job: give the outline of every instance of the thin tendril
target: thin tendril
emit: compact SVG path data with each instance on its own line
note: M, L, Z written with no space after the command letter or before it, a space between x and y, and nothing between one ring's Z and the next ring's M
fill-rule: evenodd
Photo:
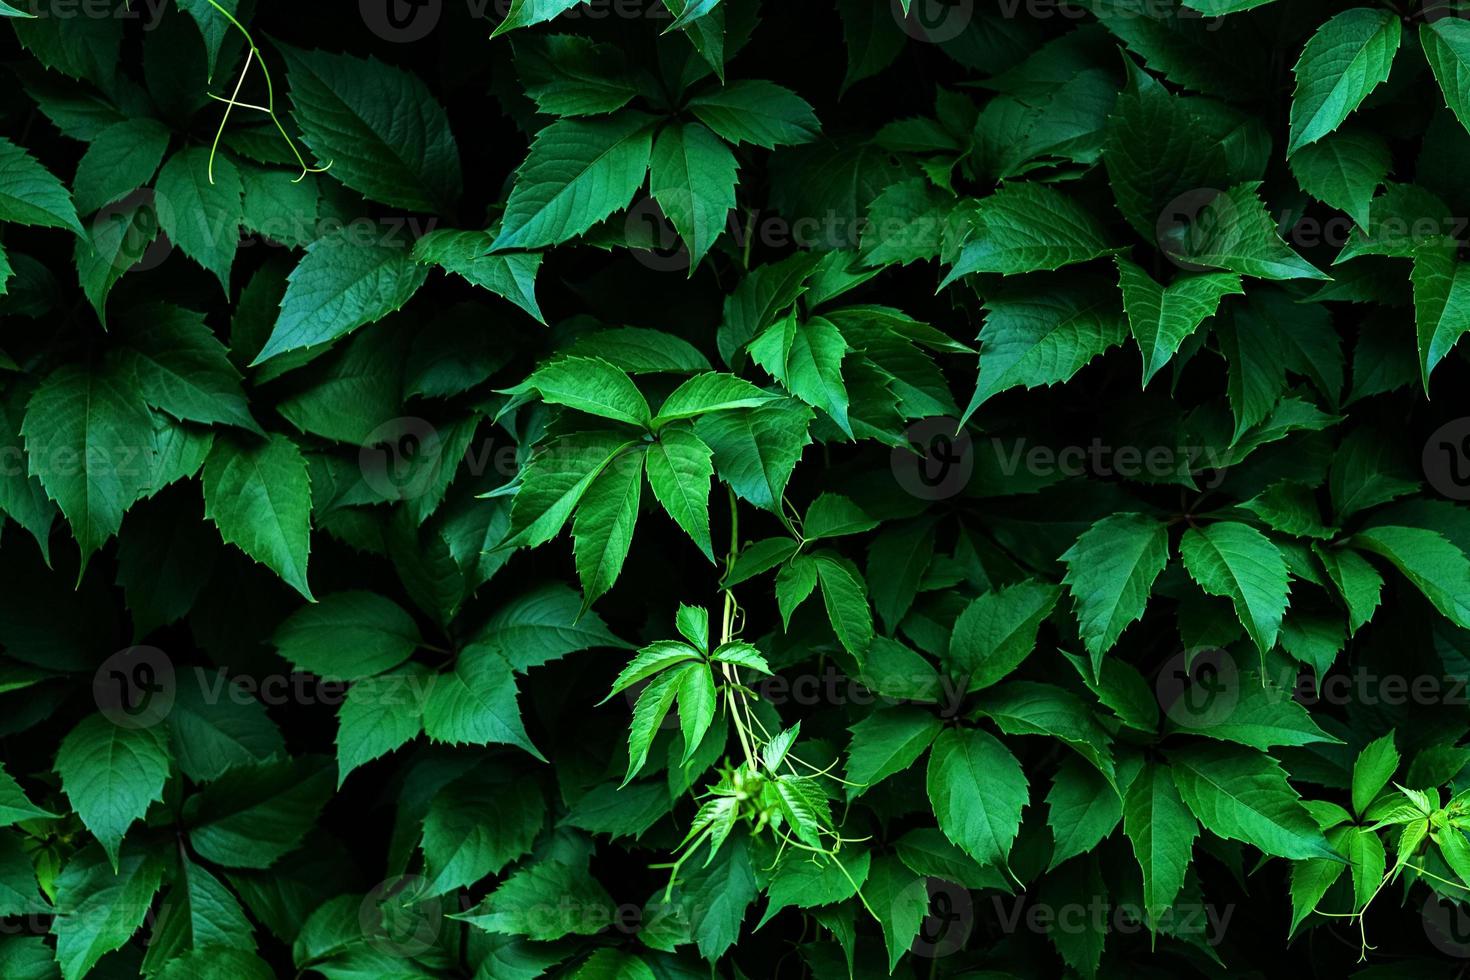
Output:
M208 177L210 184L214 184L213 167L219 143L230 115L233 109L249 68L255 56L255 48L252 44L243 68L237 81L236 87L227 104L219 126L213 140L208 165Z
M210 183L214 184L213 167L219 144L233 106L239 105L266 112L290 150L302 171L292 183L298 183L310 173L321 173L330 169L334 160L321 167L309 167L281 122L276 112L273 80L259 49L249 32L236 17L214 0L206 0L212 7L241 33L249 47L249 52L232 96L227 100L211 96L227 103L211 147L208 169ZM259 61L266 88L266 106L249 105L236 101L252 61Z

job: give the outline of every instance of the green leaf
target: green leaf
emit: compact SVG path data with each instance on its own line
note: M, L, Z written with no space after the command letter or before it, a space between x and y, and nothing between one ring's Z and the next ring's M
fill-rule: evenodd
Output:
M1163 523L1141 514L1114 514L1093 524L1059 559L1068 566L1064 581L1076 605L1079 632L1092 659L1094 673L1100 673L1103 655L1112 648L1129 624L1142 618L1152 586L1169 559L1167 528Z
M521 486L512 501L511 524L502 547L522 546L534 548L549 541L558 534L591 484L612 461L636 443L624 434L592 431L572 434L554 440L540 448L524 469Z
M1440 832L1437 842L1444 860L1462 881L1470 881L1470 842L1467 842L1464 830L1455 826L1450 826Z
M1179 710L1173 713L1177 728L1200 735L1247 745L1263 750L1284 745L1293 746L1340 741L1326 733L1318 726L1304 706L1292 698L1292 692L1247 671L1239 676L1233 702L1225 712Z
M702 662L679 668L677 672L679 676L677 696L679 707L681 731L686 749L680 764L687 763L713 722L716 708L717 696L712 670L708 664Z
M415 261L434 264L508 300L525 311L539 322L546 322L535 297L535 281L542 259L541 253L488 254L494 237L488 232L439 229L429 232L415 241L412 254Z
M596 786L578 798L561 823L593 833L606 834L614 838L639 838L669 812L673 788L661 781L636 782L620 789L616 781L609 781ZM676 753L671 750L671 765L676 765L683 752L681 745Z
M0 767L0 826L7 827L19 822L31 820L59 819L59 815L40 808L31 803L19 783Z
M224 12L235 17L238 13L238 0L217 0L213 3L208 0L179 0L178 6L194 19L204 40L208 61L212 67L217 62L221 45L227 33L234 29Z
M953 228L952 218L959 212L952 198L931 185L923 178L916 177L892 184L874 199L869 207L860 242L862 263L869 266L904 265L913 262L939 258L946 236Z
M570 980L657 980L656 975L643 959L631 954L614 949L601 949L596 951L576 969L574 973L568 975Z
M1470 81L1470 24L1458 16L1441 16L1420 24L1418 35L1424 54L1439 85L1447 105L1465 128L1470 129L1470 103L1467 99L1467 85Z
M225 155L212 156L202 147L192 147L174 154L162 168L155 185L155 204L161 229L186 255L214 274L228 295L230 271L236 254L243 215L243 189L239 171Z
M912 766L940 733L942 726L939 719L927 711L910 705L877 709L850 728L852 736L848 752L846 779L857 786L848 788L849 798L855 798L873 785Z
M106 205L116 202L153 179L166 151L170 136L168 128L155 119L144 117L121 121L105 128L91 141L78 164L73 184L77 212L91 214Z
M114 869L119 868L119 848L131 824L143 817L150 804L162 799L164 783L170 768L166 731L156 727L121 727L98 713L83 718L63 739L54 766L70 804L88 830L98 839Z
M610 895L588 872L586 857L567 856L567 860L542 860L522 867L510 875L476 907L452 918L466 921L487 932L505 935L521 935L533 940L550 941L569 935L592 935L606 927L606 920L598 921L597 915L546 915L545 911L558 908L583 909L606 909L615 907Z
M289 585L313 602L306 575L310 541L311 489L306 462L295 444L285 436L275 435L268 440L245 443L217 438L204 464L203 485L206 517L216 524L225 543L234 544L252 558L272 569Z
M294 758L235 767L186 802L183 814L190 844L200 857L227 868L267 868L296 847L311 828L333 789L330 762L316 755Z
M1166 286L1160 286L1138 266L1120 257L1115 257L1119 273L1119 282L1130 329L1143 357L1142 385L1146 387L1149 382L1174 356L1182 345L1203 322L1214 316L1224 296L1244 293L1239 275L1232 273L1208 273L1180 276Z
M701 866L691 868L677 887L676 894L680 903L689 910L690 925L701 955L712 961L719 958L737 941L745 912L758 894L755 874L746 840L743 836L732 836L718 851L710 855Z
M1194 816L1182 802L1169 767L1150 762L1143 767L1128 788L1123 803L1124 828L1143 874L1145 910L1149 913L1151 927L1155 927L1159 915L1173 905L1182 888L1191 857L1193 842L1200 832Z
M1021 680L1017 680L992 688L981 695L976 704L976 711L993 721L1002 732L1008 735L1039 735L1057 739L1069 746L1098 768L1111 785L1117 782L1108 734L1096 721L1085 703L1071 692L1053 685Z
M1083 764L1079 756L1068 756L1063 758L1054 778L1053 785L1046 798L1048 809L1047 821L1054 843L1049 868L1054 868L1071 858L1091 851L1117 827L1123 816L1122 803L1118 793L1095 767Z
M891 524L881 530L868 548L867 582L873 605L888 632L894 632L915 601L925 573L934 559L936 535L932 522L918 521L905 524Z
M1211 17L1221 16L1252 9L1275 1L1273 0L1182 0L1182 6L1192 9Z
M712 450L691 431L681 428L665 428L659 438L648 446L645 462L649 483L655 497L668 515L687 533L708 559L714 561L709 522L710 479L713 475Z
M453 670L436 676L423 707L423 729L431 740L453 744L506 744L520 747L539 760L546 761L526 734L517 703L517 690L512 665L497 647L482 643L465 647L459 653Z
M1470 263L1458 262L1453 247L1442 246L1437 243L1426 243L1415 250L1411 275L1421 379L1427 397L1430 374L1470 327Z
M1009 675L1035 649L1039 627L1055 606L1059 593L1057 587L1026 579L1003 589L986 592L968 604L957 619L949 642L947 664L952 674L965 683L965 690L972 692L991 686Z
M526 383L536 389L546 403L566 406L576 410L646 428L651 423L651 413L647 401L627 374L606 361L598 358L567 357L552 361L532 374Z
M811 441L808 429L813 416L811 409L794 399L780 399L758 408L702 416L695 421L694 433L711 448L717 474L741 498L755 506L773 513L780 513L780 502L793 471L805 448Z
M80 236L85 236L70 195L62 183L27 153L26 149L4 138L0 138L0 220L22 225L68 229Z
M172 886L161 904L161 911L150 939L143 966L144 970L154 970L193 950L207 950L213 954L232 949L253 952L256 944L253 928L235 896L207 869L182 857Z
M982 201L975 207L972 231L940 288L970 273L996 273L1004 275L1055 269L1109 255L1104 229L1092 214L1061 192L1040 183L1011 183Z
M861 658L873 640L874 632L871 612L863 579L854 565L846 559L825 552L812 556L829 620L839 641L847 652L855 657Z
M601 357L630 374L653 373L693 374L710 371L711 365L705 355L687 341L665 331L633 327L622 327L583 333L565 350L568 355ZM718 389L720 376L704 379ZM699 390L699 385L693 385L690 391Z
M653 420L652 427L656 430L671 421L696 417L710 413L735 409L759 407L778 397L750 383L732 375L718 372L705 372L690 378L673 391L660 406Z
M251 415L239 373L228 359L228 350L211 332L200 313L159 303L136 307L120 319L119 337L127 346L124 357L146 402L181 420L235 425L260 435L265 435Z
M1359 753L1353 765L1351 794L1354 813L1364 814L1390 780L1400 764L1400 757L1395 744L1394 733L1390 732L1366 745Z
M280 305L280 314L262 350L251 361L252 366L284 353L325 344L403 307L425 281L427 270L412 259L408 250L391 242L358 243L350 233L321 238L309 245L304 256L288 278L288 285Z
M687 605L680 603L678 613L673 614L673 626L679 630L679 636L683 636L701 652L710 652L710 611L702 605Z
M143 924L162 879L164 864L151 853L140 849L129 849L120 860L111 857L111 865L96 848L86 848L73 855L56 879L56 905L67 914L56 915L50 928L56 937L56 961L64 980L76 980L87 975L104 955L123 946Z
M756 929L760 928L784 908L811 908L842 901L855 895L867 880L872 858L868 851L859 847L845 847L838 853L813 860L804 855L793 854L777 866L767 887L768 905Z
M1200 202L1198 208L1183 220L1161 229L1160 248L1185 269L1213 268L1267 280L1328 279L1326 275L1295 253L1281 238L1276 225L1257 193L1259 182L1235 185Z
M551 20L582 2L584 0L512 0L504 18L491 35L493 37L514 29L533 25Z
M573 523L574 548L579 578L582 584L584 609L613 586L626 559L631 545L641 497L643 460L637 453L624 453L608 464L589 487L578 508Z
M579 35L555 34L518 38L514 45L517 72L526 93L543 113L558 116L578 116L606 114L620 109L637 95L638 89L621 50L612 45L598 43Z
M106 322L106 301L112 289L121 278L144 258L158 233L158 219L152 207L139 204L115 213L105 213L93 222L88 235L78 240L75 249L75 261L83 290L100 320Z
M1368 228L1370 204L1377 189L1385 180L1392 163L1389 148L1382 138L1371 132L1359 129L1343 129L1301 148L1288 159L1292 172L1303 189L1322 202L1344 211L1361 227Z
M304 142L331 176L371 200L414 211L448 213L461 194L460 155L444 111L417 75L378 61L322 51L281 47L287 62L293 114Z
M1385 558L1405 576L1447 618L1462 628L1470 628L1470 561L1461 550L1436 531L1416 527L1378 526L1361 531L1349 540L1353 546Z
M843 363L848 351L847 343L835 326L823 318L814 317L802 324L794 314L774 324L751 342L749 349L752 359L802 401L825 412L850 438L853 434L848 415L850 397L843 379Z
M1288 156L1334 131L1388 75L1401 40L1400 19L1390 11L1359 7L1341 12L1320 26L1308 41L1294 69L1297 84L1291 105Z
M1334 262L1335 266L1365 255L1381 255L1411 259L1419 247L1433 243L1446 245L1446 231L1452 228L1448 207L1432 193L1415 184L1388 183L1383 192L1373 199L1369 209L1369 222L1366 228L1354 228Z
M1229 598L1235 607L1237 616L1263 656L1274 648L1288 600L1287 567L1281 553L1265 535L1250 526L1234 522L1221 522L1186 531L1179 547L1185 569L1207 594Z
M804 542L862 533L875 528L879 523L848 497L832 493L822 493L811 503L802 522L802 535Z
M1022 810L1029 798L1029 785L1018 761L994 736L978 729L953 729L944 730L933 743L927 771L927 790L939 827L948 839L982 865L1005 863L1020 826Z
M1322 562L1327 573L1347 607L1349 635L1353 634L1371 618L1379 603L1383 580L1378 571L1358 553L1345 549L1329 549L1314 545L1314 553Z
M518 170L492 250L529 249L560 243L583 233L618 210L626 207L642 184L650 162L652 118L636 112L623 112L606 119L564 119L551 123L538 132L527 157Z
M1230 173L1224 138L1212 138L1217 127L1204 100L1171 95L1161 83L1127 59L1127 86L1119 93L1106 123L1101 152L1117 207L1131 226L1148 242L1157 241L1161 221L1174 208L1193 200L1199 192ZM1145 31L1155 15L1144 5L1128 2L1092 3L1101 21L1137 49L1138 32ZM1173 29L1162 32L1175 44L1187 29L1174 10L1164 14ZM1212 44L1219 44L1214 35L1206 34ZM1148 61L1157 68L1157 60L1150 54Z
M29 400L21 427L30 471L69 522L84 561L119 530L125 510L155 487L150 464L156 451L154 424L140 391L122 369L106 364L91 368L73 364L62 366L46 376Z
M885 939L891 973L919 936L920 928L930 909L930 900L925 879L912 872L898 857L885 854L874 858L863 886L863 897L876 913Z
M681 10L677 11L674 21L665 28L662 33L666 34L676 30L686 30L696 21L715 11L722 0L691 0Z
M1321 857L1337 859L1275 760L1261 752L1242 747L1197 743L1169 752L1168 757L1180 797L1202 826L1219 837L1246 842L1268 855L1298 859Z
M689 249L689 275L694 271L726 226L728 214L734 207L738 163L728 146L703 125L691 123L670 125L660 130L652 148L649 185L650 192Z
M740 80L704 92L689 99L687 105L690 112L723 139L731 143L750 143L764 148L809 142L820 134L820 125L810 105L792 91L769 81L757 80Z
M838 4L838 12L842 20L844 41L847 49L847 66L840 91L844 94L856 82L877 74L892 63L904 46L906 38L889 9L859 0L842 0Z
M1014 387L1032 388L1066 382L1091 361L1126 338L1127 324L1118 305L1115 289L1102 280L1076 276L1063 287L1051 282L1035 281L1016 287L997 290L986 297L986 320L980 332L981 354L977 389L963 415L964 422L991 397Z
M783 629L789 629L791 617L797 608L811 595L817 584L817 567L816 560L809 556L801 555L794 558L780 569L775 580L775 596L782 619Z
M424 818L420 847L424 856L427 881L425 895L439 895L477 883L488 875L497 874L513 861L528 853L546 820L546 803L535 781L508 778L507 772L473 770L442 787L430 802Z
M572 590L557 581L536 587L508 601L493 613L475 637L476 642L497 645L515 669L522 672L573 653L597 647L629 649L631 645L617 638L597 615L583 610L581 598Z
M217 946L210 946L189 951L169 961L155 976L159 980L270 980L274 975L270 966L259 957L242 949Z
M621 786L626 786L645 764L652 741L679 693L684 671L702 665L696 662L682 664L670 669L665 669L665 664L658 664L658 671L639 695L634 705L628 737L628 767ZM636 662L633 666L647 667Z
M276 628L272 640L282 658L300 670L311 672L330 680L357 680L389 670L405 661L422 642L418 629L412 618L394 602L372 592L353 590L323 596L319 602L301 608Z
M1345 863L1324 858L1293 861L1290 889L1292 904L1292 917L1290 925L1290 934L1294 934L1302 921L1315 910L1330 888L1348 867ZM1339 828L1328 832L1327 839L1333 846L1340 847L1347 833L1356 828Z
M337 752L339 788L353 770L406 744L423 732L423 707L433 683L433 676L417 665L410 664L401 669L362 679L349 689L338 712Z
M171 745L180 771L197 783L215 780L235 766L265 761L285 754L284 738L260 701L233 687L222 671L207 680L201 672L190 679L199 682L177 685L173 705L167 716Z

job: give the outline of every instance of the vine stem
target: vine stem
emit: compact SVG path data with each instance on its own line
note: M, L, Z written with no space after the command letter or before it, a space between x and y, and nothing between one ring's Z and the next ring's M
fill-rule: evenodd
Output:
M721 671L726 683L726 694L727 708L735 728L748 766L752 771L756 770L755 753L752 744L751 736L741 715L742 704L738 703L735 694L738 678L734 666L721 661ZM738 608L731 589L726 587L723 591L722 621L720 645L730 642L733 637ZM731 525L730 543L725 562L725 574L727 578L732 571L739 551L739 516L734 492L729 491Z
M652 869L670 869L669 879L663 895L663 903L667 904L670 900L672 891L676 884L678 874L683 865L695 851L700 844L712 835L713 826L706 828L699 833L679 857L669 864L651 865Z
M237 105L265 111L291 151L302 171L294 182L300 182L309 173L320 173L330 169L332 161L321 167L312 167L308 165L278 117L276 112L273 80L262 55L251 34L238 19L215 0L207 0L211 7L215 10L240 32L249 47L249 52L233 93L229 100L212 144L208 167L209 184L214 184L213 167L219 144L232 109ZM237 98L252 61L259 61L266 88L266 105L262 107L238 102Z

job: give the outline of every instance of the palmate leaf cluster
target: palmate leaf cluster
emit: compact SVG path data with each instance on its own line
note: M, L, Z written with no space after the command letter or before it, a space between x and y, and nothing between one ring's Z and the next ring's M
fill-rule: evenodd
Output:
M894 0L286 4L277 0L8 0L0 171L0 977L755 979L1458 974L1470 907L1470 369L1470 265L1470 8L1437 0L1092 0L1064 5Z

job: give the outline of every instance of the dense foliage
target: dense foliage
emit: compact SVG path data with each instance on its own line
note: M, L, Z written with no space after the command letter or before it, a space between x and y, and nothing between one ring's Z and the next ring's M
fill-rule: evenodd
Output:
M1470 327L1470 13L1452 0L810 0L361 0L6 0L0 165L0 735L0 977L641 979L889 977L1458 976L1470 948L1470 432L1460 338Z

